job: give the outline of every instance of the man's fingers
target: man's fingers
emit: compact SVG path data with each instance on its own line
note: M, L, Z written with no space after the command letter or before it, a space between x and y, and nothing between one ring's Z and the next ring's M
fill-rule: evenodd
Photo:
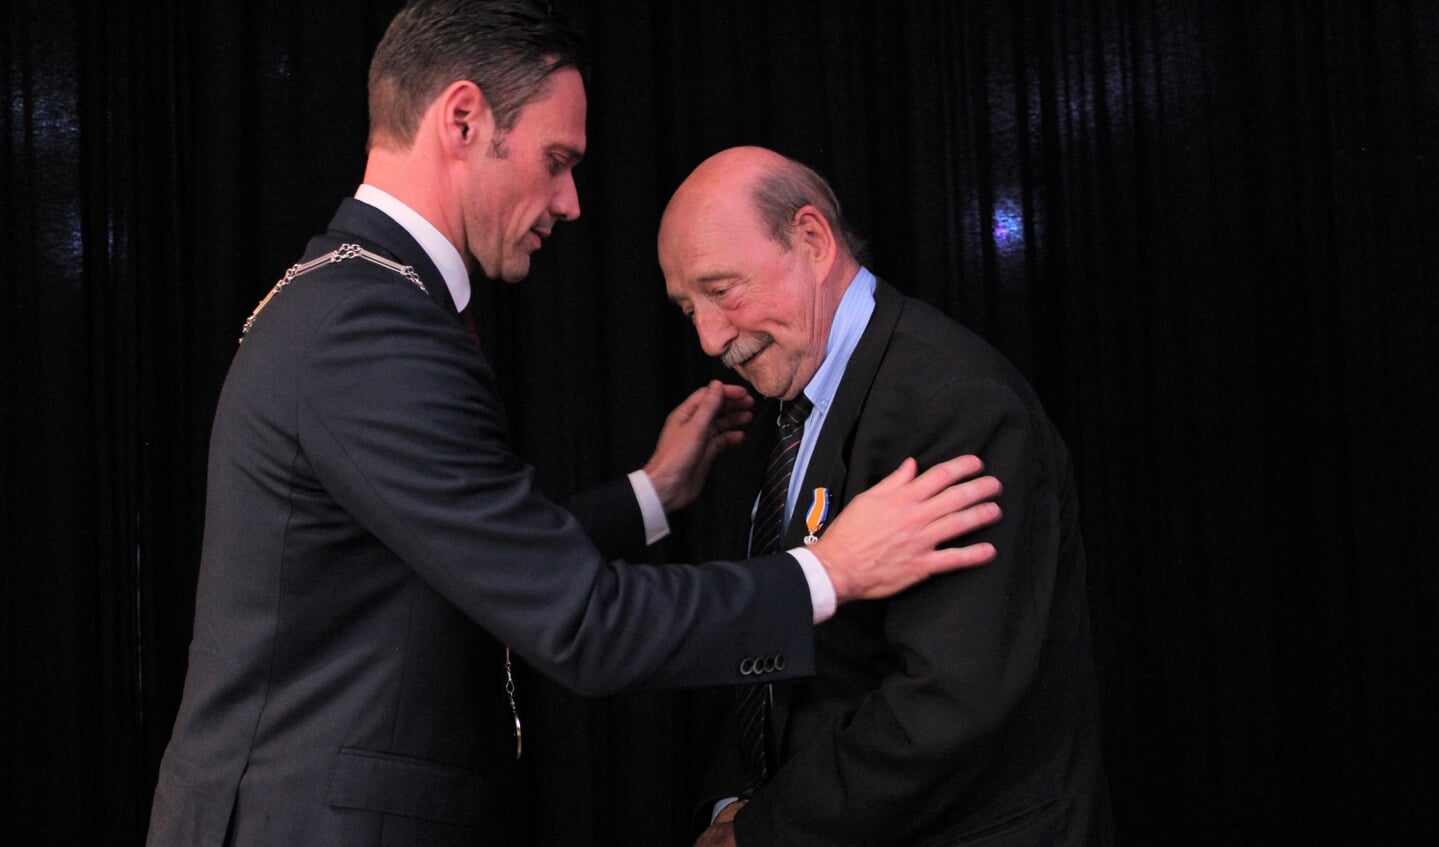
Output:
M995 476L984 476L954 484L936 494L930 499L945 511L956 511L997 499L1003 491L1002 483Z
M979 543L960 547L951 547L938 549L924 555L918 560L927 576L931 576L986 564L995 558L996 550L991 543Z
M922 505L929 520L919 534L924 541L931 545L936 546L994 523L1002 518L1002 509L994 501L1003 489L997 478L986 476L953 485L930 498Z
M870 490L877 492L888 492L902 486L907 486L907 492L917 500L924 500L930 498L952 485L983 470L983 463L977 456L965 455L937 464L916 477L917 463L913 458L906 458L896 470L874 485Z
M738 404L742 405L746 408L752 407L755 403L755 399L744 386L727 383L720 383L722 393L727 404Z
M692 419L707 406L711 407L708 411L708 415L712 415L718 407L722 395L717 390L713 382L695 390L678 406L674 409L670 416L671 420L682 423Z
M949 524L938 528L941 532L952 531L957 535L966 535L986 526L999 522L1003 516L1002 508L997 503L990 501L977 504L940 520Z
M999 519L999 508L994 502L1002 492L1002 484L994 476L984 476L949 485L916 502L914 515L926 525L926 537L932 537L937 545L955 536L981 527ZM961 528L948 535L939 535L938 531L956 526ZM944 525L931 531L929 527L942 520ZM917 490L921 484L917 479L910 490Z
M743 387L720 383L721 404L712 426L718 429L733 429L746 426L754 419L752 409L755 404L754 398Z
M741 428L746 426L753 420L754 414L747 409L726 409L716 418L714 424L715 428L720 430Z
M755 403L754 398L741 386L736 386L713 380L694 392L690 399L694 401L694 410L702 412L711 419L713 425L721 427L730 427L747 424L753 417L751 410Z
M980 473L984 468L982 460L973 455L963 455L935 465L914 479L912 486L917 496L924 498L931 497L956 483Z
M719 452L722 452L743 442L745 435L743 431L735 429L717 434L714 439Z
M905 458L897 469L871 487L866 493L872 492L877 495L888 492L910 483L914 480L918 462L912 458Z

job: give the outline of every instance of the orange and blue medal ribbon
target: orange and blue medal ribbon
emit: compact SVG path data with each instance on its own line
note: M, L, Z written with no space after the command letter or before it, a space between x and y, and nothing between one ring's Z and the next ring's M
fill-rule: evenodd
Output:
M806 513L805 520L808 533L803 540L806 545L812 545L818 541L818 533L828 519L830 508L830 495L828 489L824 487L814 488L812 502Z

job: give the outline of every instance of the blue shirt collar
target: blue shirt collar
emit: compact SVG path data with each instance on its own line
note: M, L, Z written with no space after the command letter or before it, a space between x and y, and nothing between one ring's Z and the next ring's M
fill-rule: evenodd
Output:
M805 396L809 398L819 413L827 412L850 359L874 310L874 294L876 287L876 278L867 268L861 267L849 285L838 306L831 327L823 362L804 390Z

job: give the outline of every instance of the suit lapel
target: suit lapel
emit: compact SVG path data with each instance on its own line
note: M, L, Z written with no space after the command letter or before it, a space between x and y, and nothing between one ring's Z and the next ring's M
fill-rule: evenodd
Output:
M831 494L831 511L834 515L844 506L849 462L846 450L903 307L904 298L899 292L878 280L875 293L875 308L857 346L849 359L804 476L803 485L799 492L794 514L786 533L783 549L789 549L802 543L807 530L803 516L812 501L814 489L821 487L828 488ZM779 749L783 750L785 734L795 691L793 685L776 685L774 691L773 726Z

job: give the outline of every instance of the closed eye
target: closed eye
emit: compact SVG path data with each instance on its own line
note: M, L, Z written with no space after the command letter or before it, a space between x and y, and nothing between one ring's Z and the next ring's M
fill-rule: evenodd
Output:
M575 168L583 158L583 152L565 145L553 145L546 148L547 166L551 176L557 176L566 170Z

